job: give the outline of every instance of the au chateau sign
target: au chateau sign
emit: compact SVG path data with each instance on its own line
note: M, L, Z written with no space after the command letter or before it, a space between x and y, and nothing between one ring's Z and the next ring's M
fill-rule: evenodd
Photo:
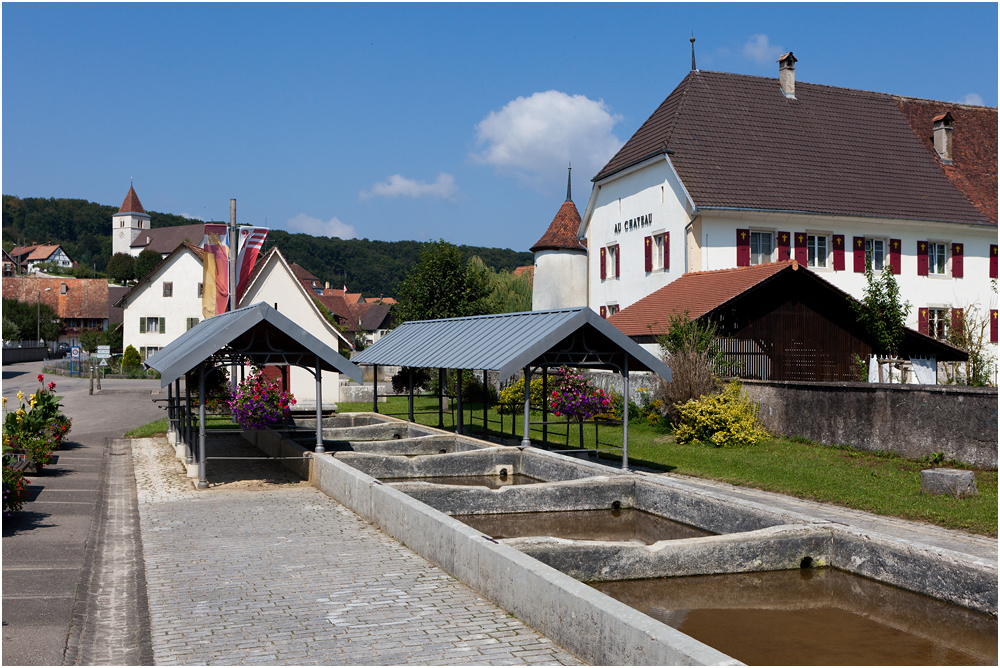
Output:
M614 234L616 235L620 234L623 230L626 232L647 228L652 226L652 213L640 216L616 223L614 226Z

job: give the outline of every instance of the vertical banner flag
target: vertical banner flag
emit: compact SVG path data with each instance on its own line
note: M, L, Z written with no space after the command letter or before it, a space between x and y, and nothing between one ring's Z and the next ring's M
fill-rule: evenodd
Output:
M203 242L204 255L203 262L203 286L202 305L203 317L208 318L226 312L229 294L229 263L227 225L206 224Z
M249 279L267 235L268 228L248 226L240 226L237 263L237 280L236 301L238 305L248 286Z

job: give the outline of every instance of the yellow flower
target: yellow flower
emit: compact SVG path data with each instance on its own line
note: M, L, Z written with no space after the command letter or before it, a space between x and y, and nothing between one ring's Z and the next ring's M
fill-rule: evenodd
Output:
M2 406L5 407L6 407L7 401L7 397L2 397Z
M22 391L18 391L17 396L19 400L19 401L23 400L23 396L24 396Z

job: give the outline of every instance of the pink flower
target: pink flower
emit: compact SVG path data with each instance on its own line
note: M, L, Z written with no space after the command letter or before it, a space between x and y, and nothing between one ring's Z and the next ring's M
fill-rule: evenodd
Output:
M55 389L56 385L55 382L50 382L48 385L48 389L51 391Z
M44 378L43 374L39 374L37 377L38 382L44 382Z

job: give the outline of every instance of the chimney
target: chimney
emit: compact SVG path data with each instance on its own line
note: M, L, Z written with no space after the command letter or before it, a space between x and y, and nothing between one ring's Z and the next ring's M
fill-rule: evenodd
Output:
M953 119L949 112L933 117L933 141L934 147L943 164L952 164L952 143Z
M781 89L786 98L795 99L795 62L798 62L791 51L781 56L777 61L779 64L779 81Z

